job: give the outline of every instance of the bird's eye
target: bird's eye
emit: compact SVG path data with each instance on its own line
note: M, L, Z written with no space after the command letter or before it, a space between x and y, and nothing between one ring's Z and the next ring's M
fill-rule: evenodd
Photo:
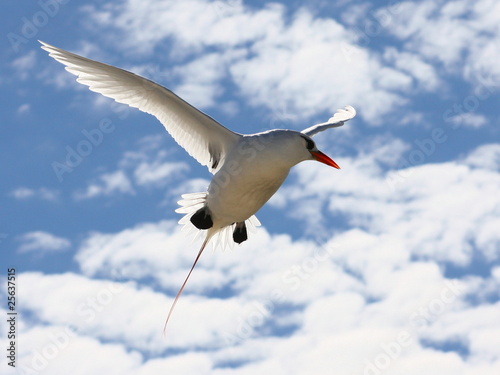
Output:
M306 146L307 149L310 150L314 149L315 147L315 143L310 138L303 136L303 137L307 143Z

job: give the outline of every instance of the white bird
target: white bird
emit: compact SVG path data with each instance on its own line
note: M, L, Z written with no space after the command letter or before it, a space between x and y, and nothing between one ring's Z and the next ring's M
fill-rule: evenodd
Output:
M206 230L206 236L194 262L170 309L165 323L166 327L175 306L201 254L212 237L216 234L223 237L232 231L232 240L237 243L247 240L247 226L261 225L254 215L274 194L284 181L293 166L305 160L316 160L330 166L341 169L332 159L317 149L312 136L327 129L341 126L356 115L355 108L348 106L339 110L326 122L312 126L302 131L276 129L259 133L246 135L236 133L226 128L167 89L149 80L127 71L79 56L40 41L42 47L52 58L65 65L65 69L78 77L77 81L91 90L155 116L178 143L193 157L214 175L206 193L185 194L179 203L182 207L175 211L186 214L179 223L191 223L200 230Z

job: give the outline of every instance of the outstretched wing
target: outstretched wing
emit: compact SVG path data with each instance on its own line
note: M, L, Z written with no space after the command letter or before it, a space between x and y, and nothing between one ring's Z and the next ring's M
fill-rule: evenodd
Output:
M76 81L87 86L91 90L155 116L178 143L193 157L200 163L207 166L210 172L214 173L221 167L228 152L238 141L241 136L229 130L210 117L189 104L169 90L149 80L127 71L82 57L50 45L40 41L42 48L48 52L51 57L66 66L65 69L78 77Z
M300 132L311 137L317 133L325 130L330 128L339 127L343 125L347 121L351 119L356 116L356 110L351 106L347 106L343 109L339 109L327 122L319 124L314 125Z

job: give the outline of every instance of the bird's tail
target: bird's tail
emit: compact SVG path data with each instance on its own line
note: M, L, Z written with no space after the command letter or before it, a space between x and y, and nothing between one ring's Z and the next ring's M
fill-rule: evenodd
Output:
M194 231L193 241L197 238L199 234L203 232L202 230L198 230L191 222L191 217L201 208L205 206L208 194L207 192L200 192L196 193L182 194L182 199L176 202L181 206L174 211L184 215L178 222L183 225L182 230L189 234ZM214 250L219 247L223 250L227 248L231 248L234 244L233 235L236 226L236 222L232 224L224 227L214 226L219 228L216 230L210 229L209 232L213 230L214 231L210 234L210 238L214 237L212 242ZM255 232L256 228L261 225L256 216L252 216L244 222L249 232Z
M202 253L210 240L213 236L218 230L211 227L207 232L206 236L197 255L189 272L186 277L175 298L171 306L165 322L163 333L165 336L167 325L174 309L186 285L188 280L198 261Z

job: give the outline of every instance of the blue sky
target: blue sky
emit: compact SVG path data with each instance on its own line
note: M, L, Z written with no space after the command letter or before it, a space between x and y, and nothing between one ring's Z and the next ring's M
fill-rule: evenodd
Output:
M3 279L8 267L16 267L19 302L17 371L28 374L142 374L173 373L254 374L498 374L500 370L500 236L500 155L498 103L500 96L500 5L495 1L323 2L203 1L98 1L80 2L44 0L27 4L5 3L2 14L2 132L0 152L2 169L0 233ZM162 337L163 323L173 298L201 245L182 232L175 211L180 194L203 191L212 176L173 141L155 118L91 92L39 48L38 39L69 51L141 74L169 88L235 132L250 133L276 128L302 129L327 119L339 108L352 104L359 114L344 126L315 136L318 146L343 168L338 171L310 161L294 167L283 187L257 215L262 224L247 242L228 251L207 251L202 257L171 319L167 338ZM1 359L2 373L17 373ZM71 168L60 168L71 159ZM8 344L2 332L2 348Z

